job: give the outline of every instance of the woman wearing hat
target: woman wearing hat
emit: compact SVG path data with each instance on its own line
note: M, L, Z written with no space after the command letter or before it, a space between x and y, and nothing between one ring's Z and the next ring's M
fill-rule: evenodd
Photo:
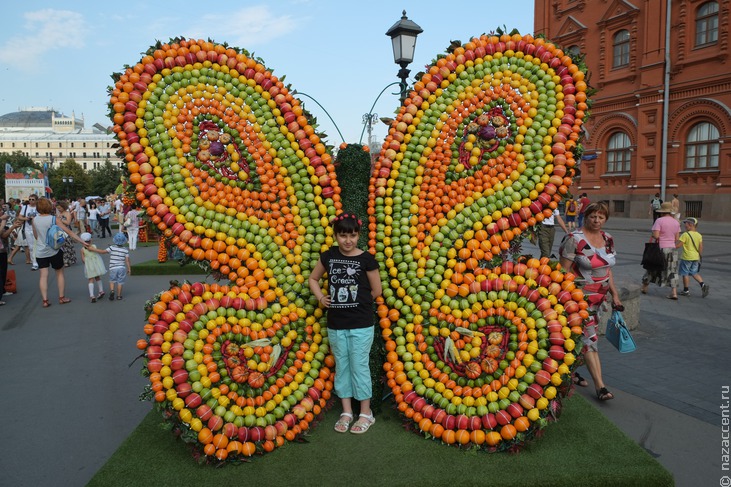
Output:
M652 239L658 242L665 258L665 266L663 270L657 271L647 271L642 279L642 285L641 292L646 295L648 287L651 282L658 284L660 286L667 286L671 288L671 292L667 299L677 300L678 272L678 254L677 249L679 241L680 229L680 225L673 215L673 208L671 202L663 202L657 212L659 216L652 226Z

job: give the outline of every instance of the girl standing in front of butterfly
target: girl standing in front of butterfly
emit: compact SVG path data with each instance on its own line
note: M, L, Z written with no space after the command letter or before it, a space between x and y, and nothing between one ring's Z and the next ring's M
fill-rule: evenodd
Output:
M377 263L373 255L358 248L357 244L362 223L355 215L344 213L334 219L333 228L337 245L322 253L318 262L309 277L309 287L321 305L328 309L327 316L328 337L336 365L335 392L341 399L343 411L335 425L335 431L343 433L349 431L355 434L365 433L375 421L370 406L372 390L369 362L369 355L374 336L374 317L373 308L374 300L383 292ZM356 422L350 427L353 418L352 399L360 402L360 414ZM328 277L328 294L323 293L319 282L326 272Z

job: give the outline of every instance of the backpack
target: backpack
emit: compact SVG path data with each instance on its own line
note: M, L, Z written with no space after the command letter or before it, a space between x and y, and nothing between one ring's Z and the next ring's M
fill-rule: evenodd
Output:
M51 225L48 230L46 236L46 245L51 248L55 250L60 249L68 238L68 235L60 227L56 225L56 218L54 215Z
M654 210L658 210L661 206L662 202L662 200L658 198L654 198L651 202L651 204Z
M576 211L576 202L572 200L568 203L566 211L572 213Z

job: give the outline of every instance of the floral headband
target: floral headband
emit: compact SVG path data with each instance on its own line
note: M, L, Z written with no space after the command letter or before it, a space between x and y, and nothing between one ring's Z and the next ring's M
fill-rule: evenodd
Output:
M362 222L355 214L343 213L334 218L332 221L333 223L347 219L351 219L356 221L359 226L362 226Z

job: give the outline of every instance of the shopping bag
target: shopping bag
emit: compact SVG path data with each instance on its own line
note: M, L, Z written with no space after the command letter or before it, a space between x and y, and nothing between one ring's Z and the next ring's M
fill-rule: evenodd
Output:
M643 268L649 271L662 271L665 267L665 257L663 252L660 248L657 241L645 243L645 247L642 258L641 264Z
M5 288L5 293L9 294L13 294L17 293L17 288L16 273L13 269L7 271L6 277Z
M610 343L622 353L628 353L636 350L636 346L628 328L620 311L614 310L607 323L605 336Z

